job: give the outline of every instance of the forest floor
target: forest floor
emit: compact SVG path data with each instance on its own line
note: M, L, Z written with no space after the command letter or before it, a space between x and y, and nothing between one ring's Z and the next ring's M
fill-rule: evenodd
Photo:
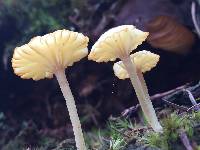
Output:
M85 133L85 137L88 149L95 150L185 150L199 150L200 140L200 105L198 102L200 95L200 83L194 85L188 84L166 92L157 94L151 97L153 103L160 121L163 127L163 133L155 133L147 124L146 120L145 120L139 104L123 111L119 117L111 117L105 127L101 129L94 129ZM73 139L60 138L63 136L57 133L67 132L65 128L50 130L38 130L34 122L25 123L20 127L11 127L9 123L2 112L0 115L0 128L2 132L0 133L2 137L0 141L1 149L6 150L36 149L43 150L71 150L75 149L75 143Z

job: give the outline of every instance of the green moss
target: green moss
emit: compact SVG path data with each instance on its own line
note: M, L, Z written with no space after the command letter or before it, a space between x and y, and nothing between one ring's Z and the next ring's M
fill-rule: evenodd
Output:
M195 126L200 120L200 112L194 112L191 114L185 114L182 116L178 115L174 113L162 120L163 129L164 129L163 133L162 134L160 133L151 132L147 133L146 134L143 139L143 142L146 144L151 146L160 148L164 150L177 149L184 149L183 144L181 144L181 142L179 138L179 135L181 130L185 132L189 138L190 139L194 139L192 138L196 137L195 132Z
M92 149L107 150L123 150L136 149L144 150L142 149L161 150L175 150L173 149L180 150L185 149L185 148L179 137L180 131L184 131L187 135L189 139L194 141L198 144L200 144L200 135L198 134L200 130L198 126L200 122L200 112L194 112L190 113L187 113L180 115L173 113L169 115L165 118L161 119L161 123L163 127L163 133L156 133L151 129L146 129L142 131L136 130L134 126L129 120L123 119L117 119L109 121L107 129L97 131L89 134L93 135L86 141L90 141L89 145L97 145ZM95 139L95 142L92 143L90 139ZM94 138L98 135L98 138Z

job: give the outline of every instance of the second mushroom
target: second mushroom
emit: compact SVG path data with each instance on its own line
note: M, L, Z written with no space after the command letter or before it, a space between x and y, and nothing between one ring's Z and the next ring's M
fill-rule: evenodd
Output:
M135 28L134 26L130 25L123 25L111 29L104 33L93 46L88 58L97 62L102 62L115 61L118 57L122 60L114 65L114 69L115 75L122 79L129 77L134 88L140 104L146 118L149 124L150 124L154 131L158 132L162 132L163 129L158 120L156 114L149 96L147 87L144 79L142 73L148 71L156 65L159 59L158 55L145 51L138 52L130 56L130 54L133 50L137 48L138 45L142 44L143 41L145 41L149 33L148 32L144 32Z

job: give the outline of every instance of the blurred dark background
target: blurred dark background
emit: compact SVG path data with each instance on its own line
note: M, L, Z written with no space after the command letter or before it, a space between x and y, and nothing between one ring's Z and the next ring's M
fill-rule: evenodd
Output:
M42 35L63 28L84 33L90 38L89 49L101 34L111 27L124 24L133 24L138 28L145 31L149 31L150 35L146 41L136 49L139 50L149 50L160 55L160 60L156 68L144 75L148 86L150 95L166 91L189 82L195 82L199 80L200 76L200 45L198 35L194 26L191 14L191 5L193 1L196 5L197 13L199 9L199 1L185 0L84 0L0 0L0 120L6 121L7 129L0 123L0 127L3 126L0 136L4 136L5 140L0 142L1 146L7 144L12 136L15 137L21 128L21 124L34 124L43 134L54 134L55 129L65 137L66 123L68 128L70 124L64 100L55 77L52 81L48 79L39 81L23 80L14 74L11 64L11 60L14 48L26 43L33 37L37 35ZM117 116L125 109L138 103L133 89L129 80L119 80L114 74L112 68L113 62L105 63L98 63L90 61L85 58L67 69L66 74L75 97L84 130L90 130L91 128L104 126L105 122L110 115ZM199 14L195 14L198 23ZM12 131L5 131L11 127ZM68 131L70 136L72 131Z

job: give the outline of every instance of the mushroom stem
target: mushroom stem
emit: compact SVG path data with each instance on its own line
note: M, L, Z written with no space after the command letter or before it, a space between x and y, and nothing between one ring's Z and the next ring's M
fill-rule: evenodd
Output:
M138 72L136 67L134 63L132 63L130 56L128 56L121 59L122 60L125 67L128 73L132 84L134 88L140 104L146 118L148 122L151 126L155 132L162 132L162 127L158 121L157 117L148 93L148 89L147 89L145 81L141 72L140 71Z
M72 125L75 138L75 139L77 150L86 150L86 148L84 140L83 133L81 128L81 124L79 119L76 107L74 98L73 96L66 77L65 72L64 70L60 70L55 73L55 75L56 77L60 86L62 92L65 99L66 103L69 113L70 118Z

